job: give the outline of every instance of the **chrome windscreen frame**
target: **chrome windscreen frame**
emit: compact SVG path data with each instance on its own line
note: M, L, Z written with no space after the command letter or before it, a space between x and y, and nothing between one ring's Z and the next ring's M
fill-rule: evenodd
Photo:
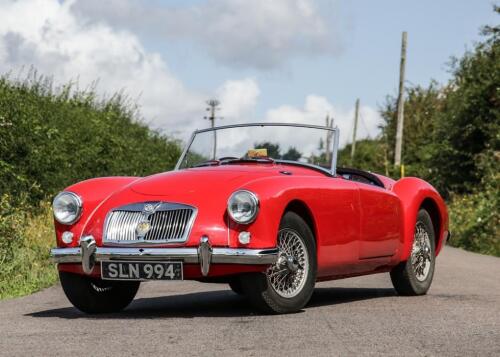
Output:
M333 144L332 153L331 172L332 176L336 176L337 163L339 142L339 131L338 127L331 127L314 125L293 123L247 123L245 124L236 124L232 125L220 126L212 128L203 129L194 131L191 136L187 144L184 148L174 169L175 170L179 170L181 165L185 158L187 153L197 134L205 132L212 131L234 128L243 127L263 127L268 126L273 127L295 127L302 128L319 129L328 131L333 132Z
M148 201L144 202L138 202L114 208L107 213L104 224L103 237L103 246L123 246L138 247L156 245L181 244L186 242L189 237L198 213L198 209L197 207L185 204L159 201ZM188 222L184 234L179 239L160 240L146 240L142 239L134 240L108 240L107 237L109 219L114 211L142 212L146 204L160 204L160 205L155 212L183 209L192 209L192 215Z

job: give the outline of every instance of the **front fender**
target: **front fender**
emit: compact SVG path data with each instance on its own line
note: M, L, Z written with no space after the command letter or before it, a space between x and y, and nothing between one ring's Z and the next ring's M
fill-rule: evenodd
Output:
M239 225L228 219L229 235L229 241L230 245L236 247L241 246L238 241L238 233L244 230L250 232L252 237L251 242L248 246L252 248L267 248L276 246L279 227L283 215L288 204L293 201L299 201L304 202L306 206L316 195L317 197L322 188L319 186L315 194L311 189L310 180L318 180L318 178L288 177L278 177L262 178L249 182L237 189L247 189L256 194L259 199L259 213L257 219L251 225Z
M435 253L438 255L445 240L445 236L448 232L448 214L445 202L433 186L421 179L412 177L409 177L398 180L394 185L392 190L400 199L402 203L404 224L404 242L401 254L400 261L405 261L409 258L413 242L416 220L419 211L425 204L430 203L436 208L436 212L430 212L433 219L434 226L438 228L435 233L437 241ZM434 222L437 218L440 222Z
M110 195L128 186L140 178L136 177L103 177L101 178L89 179L67 187L64 191L70 191L80 196L83 202L83 207L82 214L78 222L72 225L64 225L54 220L55 224L56 238L58 247L74 247L78 246L83 230L87 223L101 203L105 201ZM61 236L64 231L71 231L74 236L72 244L66 244L61 240Z

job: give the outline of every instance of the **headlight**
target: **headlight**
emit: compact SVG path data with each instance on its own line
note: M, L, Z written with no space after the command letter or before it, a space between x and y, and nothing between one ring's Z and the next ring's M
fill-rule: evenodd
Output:
M55 218L59 223L69 225L75 223L80 218L82 211L82 203L81 198L77 195L71 192L61 192L54 198L53 203L53 213Z
M244 190L240 190L233 193L230 197L228 201L228 205L227 209L228 213L233 220L238 223L242 224L246 224L250 223L254 221L257 215L259 207L259 202L257 196L253 193L249 191Z

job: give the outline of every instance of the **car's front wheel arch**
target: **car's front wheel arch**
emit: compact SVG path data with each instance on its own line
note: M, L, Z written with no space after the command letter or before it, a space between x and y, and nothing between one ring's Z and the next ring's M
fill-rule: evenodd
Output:
M308 226L313 236L315 242L316 248L319 246L318 241L318 236L317 232L316 223L312 212L305 202L300 200L296 199L289 202L286 206L281 217L281 220L288 212L292 212L296 214L301 217Z

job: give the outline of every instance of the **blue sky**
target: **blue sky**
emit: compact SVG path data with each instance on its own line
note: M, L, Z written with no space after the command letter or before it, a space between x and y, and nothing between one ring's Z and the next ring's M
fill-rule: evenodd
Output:
M459 56L481 39L478 31L482 25L499 23L490 0L351 1L303 0L199 0L195 1L127 0L0 0L0 73L12 73L16 76L32 66L45 75L52 76L57 84L76 80L83 89L98 78L98 92L105 96L122 89L141 106L142 119L152 127L182 139L193 129L205 127L205 100L215 96L222 101L222 123L253 121L290 121L323 124L326 114L332 115L341 130L341 144L348 142L352 128L353 107L356 98L360 97L362 122L358 137L377 136L380 120L378 109L388 95L395 95L398 81L401 34L405 29L408 33L407 83L427 85L432 78L444 84L449 78L447 63L452 55Z
M461 56L465 50L472 48L475 41L481 40L479 33L481 25L499 22L492 10L493 3L489 1L461 0L384 1L356 0L336 2L318 1L326 17L340 23L338 35L342 46L339 54L333 56L323 55L316 57L295 58L272 70L258 70L250 68L233 68L219 64L191 44L181 43L152 42L147 45L164 55L173 71L188 84L208 91L216 87L222 78L231 78L239 76L251 76L257 79L262 92L257 105L256 116L263 116L268 109L283 104L301 105L308 94L313 93L323 95L337 105L351 107L357 97L370 106L376 106L384 101L386 95L396 93L399 70L399 59L402 31L408 31L408 52L406 78L408 83L427 85L432 78L444 84L449 78L448 63L451 56Z

